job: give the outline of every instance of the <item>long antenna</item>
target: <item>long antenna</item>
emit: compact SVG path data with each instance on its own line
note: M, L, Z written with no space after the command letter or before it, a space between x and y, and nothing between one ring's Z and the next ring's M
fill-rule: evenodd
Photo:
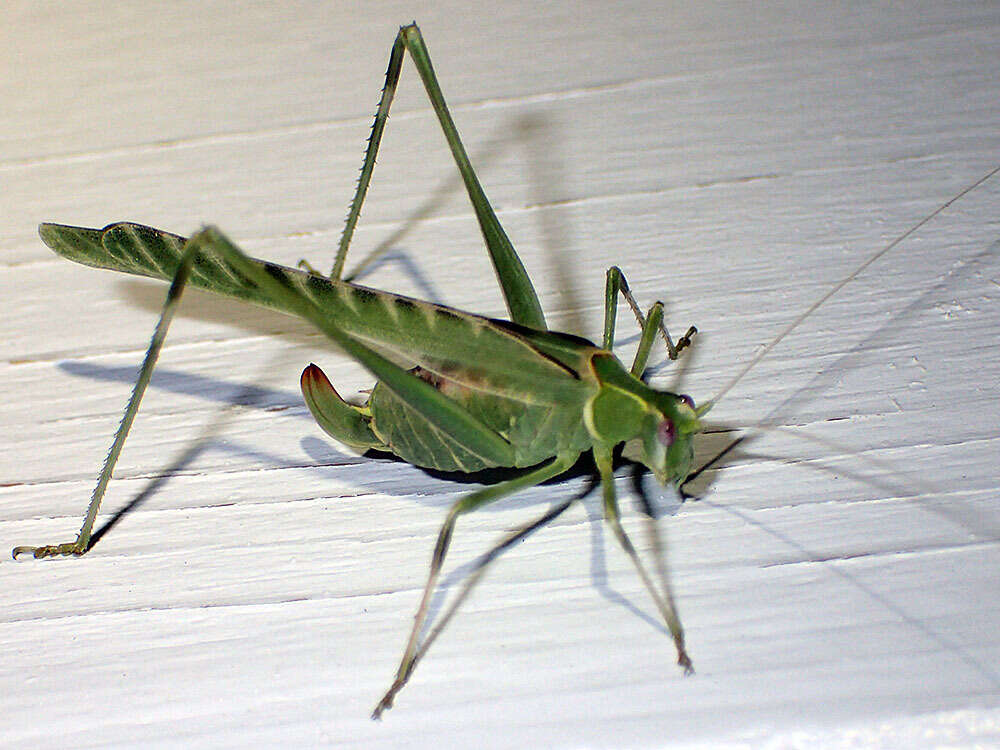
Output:
M756 355L703 407L706 412L725 395L790 333L827 301L860 275L871 265L956 202L1000 172L1000 166L998 166L941 205L931 213L887 244L834 286L791 322Z

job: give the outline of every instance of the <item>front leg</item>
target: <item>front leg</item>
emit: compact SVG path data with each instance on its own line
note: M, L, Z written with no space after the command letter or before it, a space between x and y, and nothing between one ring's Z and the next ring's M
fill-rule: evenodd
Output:
M624 275L620 268L614 266L608 269L606 276L605 309L605 320L603 340L603 348L611 352L614 343L618 298L619 293L625 299L633 313L642 331L642 338L632 368L632 375L640 376L645 367L655 334L658 330L666 345L669 358L673 360L677 359L680 352L691 345L693 336L697 333L696 327L691 326L675 345L662 319L663 302L658 301L653 304L647 316L643 316Z
M661 614L672 636L677 652L677 664L683 668L685 674L692 674L694 670L692 662L686 651L683 629L677 611L671 585L661 558L658 565L662 580L663 592L657 590L622 525L614 484L611 449L595 445L594 455L601 479L605 520L611 528L617 541L633 563L644 585L649 592ZM655 541L656 552L662 555L662 545L657 534ZM652 532L656 534L655 519L649 518Z

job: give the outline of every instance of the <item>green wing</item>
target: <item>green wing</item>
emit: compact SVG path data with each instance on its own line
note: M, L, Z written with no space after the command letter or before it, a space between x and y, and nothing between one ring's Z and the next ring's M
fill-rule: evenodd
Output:
M581 404L593 387L586 381L586 361L595 348L589 341L561 334L541 332L432 303L342 282L259 260L254 262L306 295L345 333L390 355L460 382L466 387L535 405ZM114 223L100 230L46 223L38 228L42 240L59 255L86 265L167 280L174 276L186 238L133 223ZM190 282L197 287L293 314L284 301L265 292L234 267L219 257L198 255L191 270Z

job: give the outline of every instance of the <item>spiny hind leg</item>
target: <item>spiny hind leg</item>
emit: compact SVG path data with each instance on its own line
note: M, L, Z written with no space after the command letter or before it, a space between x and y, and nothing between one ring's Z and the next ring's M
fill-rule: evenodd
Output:
M339 244L335 260L329 278L337 280L342 279L346 256L374 170L377 153L400 76L404 54L408 50L422 80L426 92L441 126L473 206L504 297L513 322L539 329L546 329L544 315L529 277L495 213L478 179L447 106L422 35L415 23L401 27L392 47L383 89L369 138L361 171ZM315 269L301 261L299 266L315 274Z
M187 240L184 246L179 264L166 297L163 308L144 358L142 366L96 484L81 528L75 540L71 542L39 546L16 546L11 553L15 559L20 555L29 553L36 558L66 555L80 556L88 551L97 514L115 465L139 408L140 403L151 376L189 275L194 257L198 250L198 241Z

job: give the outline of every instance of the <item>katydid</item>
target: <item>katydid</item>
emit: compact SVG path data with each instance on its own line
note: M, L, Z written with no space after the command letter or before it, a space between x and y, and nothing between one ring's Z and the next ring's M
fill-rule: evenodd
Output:
M631 559L672 635L678 663L687 674L693 670L670 585L661 565L659 586L647 573L621 523L612 470L613 453L623 444L626 455L644 464L666 486L680 486L691 472L694 439L713 400L697 407L690 397L652 388L641 379L657 335L662 336L671 360L691 344L694 326L675 342L663 323L663 303L655 302L644 316L618 267L607 270L604 330L601 345L573 335L549 331L532 283L479 183L448 110L419 29L413 24L401 28L392 48L385 83L357 186L330 276L248 258L214 226L186 238L138 224L116 223L99 230L45 223L38 228L43 241L59 254L83 264L172 281L163 310L76 540L61 544L15 547L13 555L83 555L88 549L100 504L186 283L307 319L379 379L365 404L357 406L343 400L320 369L310 364L300 378L305 402L321 427L338 441L362 450L386 451L420 467L467 472L496 467L524 470L513 477L464 496L452 506L439 533L423 593L395 679L372 713L378 719L409 679L415 667L481 573L481 565L437 625L422 638L430 604L458 517L496 500L563 474L586 452L592 453L602 487L604 516L619 544ZM415 63L471 199L511 320L492 319L436 304L371 289L342 280L346 254L361 211L406 50ZM641 328L640 344L629 368L612 354L619 295L627 301ZM486 557L486 563L517 540L564 513L573 500L562 503L502 539ZM891 244L811 307L752 360L722 392L726 391L783 337L878 256L892 248Z
M423 596L395 680L373 713L374 718L390 707L432 639L419 640L457 517L492 501L562 474L586 451L592 451L601 478L606 519L642 577L673 636L679 663L687 673L693 669L669 586L654 587L620 522L612 471L612 452L621 442L632 442L637 456L664 484L675 484L687 477L693 456L692 441L705 408L696 409L690 398L651 389L641 379L657 331L663 336L672 359L690 343L693 327L675 345L662 322L662 302L642 315L619 268L607 273L605 330L601 347L576 336L548 331L534 288L482 189L451 118L417 25L402 27L392 48L386 79L358 183L330 277L248 258L217 229L209 227L188 238L130 223L116 223L99 230L45 223L38 228L43 241L59 254L86 265L172 280L163 311L76 540L67 543L14 549L14 556L82 555L88 550L98 509L186 283L273 308L308 320L379 379L363 407L345 403L316 365L307 366L300 379L305 400L321 427L341 442L357 448L385 450L421 467L469 472L491 467L529 469L524 473L466 496L453 505L439 534ZM377 152L407 49L415 63L468 191L510 314L510 321L495 320L341 281L347 251L372 175ZM611 352L619 294L627 300L643 328L641 341L631 368L626 369ZM568 503L517 533L519 537L547 522L569 507ZM417 366L407 371L392 359L405 359Z

